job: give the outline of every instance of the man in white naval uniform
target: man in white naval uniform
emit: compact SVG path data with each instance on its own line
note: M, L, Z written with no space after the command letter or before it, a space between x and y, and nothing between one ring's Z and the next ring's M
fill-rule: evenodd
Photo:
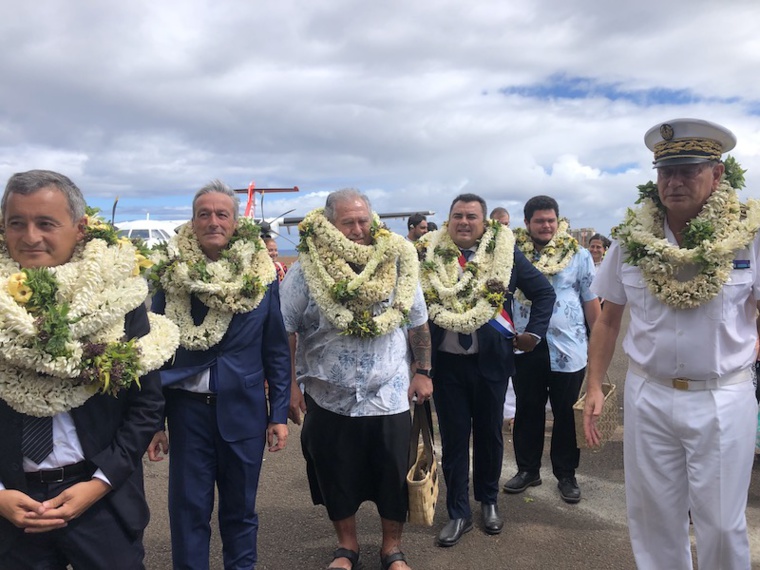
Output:
M688 510L693 518L699 567L715 569L748 569L751 565L745 513L752 466L757 410L750 370L754 363L757 337L756 310L760 305L760 246L757 230L760 213L756 200L741 208L734 188L744 185L740 170L724 177L726 166L736 165L732 158L721 163L721 155L736 146L735 135L720 125L694 119L675 119L651 128L644 139L654 153L657 185L642 188L643 206L628 213L593 282L592 290L605 300L604 310L593 328L589 352L588 385L584 424L587 439L597 442L596 423L604 403L600 384L612 357L626 302L630 305L631 322L622 347L630 360L625 386L624 460L628 519L632 545L638 568L692 569Z

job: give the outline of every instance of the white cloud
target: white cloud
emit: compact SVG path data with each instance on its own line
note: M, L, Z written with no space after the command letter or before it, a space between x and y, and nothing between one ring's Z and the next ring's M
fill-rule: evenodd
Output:
M111 4L42 0L32 5L6 3L0 36L0 178L31 167L58 169L71 176L90 198L109 205L114 195L143 198L152 216L177 217L177 210L206 181L219 177L234 186L300 186L298 197L267 197L268 215L294 208L299 215L323 203L326 191L353 185L369 193L377 210L434 209L441 223L454 196L461 191L481 193L491 206L506 205L519 222L524 201L535 194L553 194L574 226L610 230L636 198L635 187L651 178L651 155L643 144L643 133L656 122L680 116L701 116L733 128L740 141L734 154L748 170L746 196L760 196L760 176L756 170L760 153L760 81L752 73L760 42L756 34L756 0L734 0L729 7L706 0L604 4L592 0L461 3L453 0L359 4L348 0L225 2L197 0ZM561 97L549 87L562 79L590 93Z

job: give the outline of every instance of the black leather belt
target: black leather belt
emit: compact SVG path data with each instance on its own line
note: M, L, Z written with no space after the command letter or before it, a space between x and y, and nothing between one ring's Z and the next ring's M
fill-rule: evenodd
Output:
M49 469L32 472L26 472L25 477L28 482L45 483L53 483L62 482L68 479L81 476L86 474L90 476L93 472L92 466L86 461L82 461L75 464L53 469Z
M217 400L217 395L213 393L206 393L194 392L186 390L178 389L172 389L169 393L203 402L207 405L215 405Z

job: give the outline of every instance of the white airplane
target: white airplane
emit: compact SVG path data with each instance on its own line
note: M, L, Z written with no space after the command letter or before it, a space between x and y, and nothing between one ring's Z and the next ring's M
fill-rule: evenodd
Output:
M299 188L295 186L291 188L256 188L252 181L247 189L234 189L235 192L241 194L247 194L248 197L246 206L244 216L252 218L261 228L261 233L262 237L270 237L277 236L284 237L278 231L281 226L289 229L294 226L298 226L305 216L287 216L293 209L273 218L257 217L256 214L255 193L261 194L261 209L263 214L263 202L265 193L299 192ZM416 213L420 213L426 216L432 216L436 213L433 211L414 211L412 212L389 212L377 213L381 219L406 218Z
M114 224L118 231L119 236L142 239L148 247L153 247L154 245L168 241L175 232L177 228L186 222L186 220L151 220L148 213L145 219L117 222Z
M305 216L286 216L294 209L286 212L276 217L268 217L256 216L255 192L261 195L261 209L263 214L263 201L265 193L299 192L298 187L286 188L255 188L252 181L247 189L235 189L235 193L247 194L248 198L244 213L245 217L253 218L256 223L261 227L261 237L267 237L282 236L279 232L280 227L290 228L296 226L303 220ZM147 214L145 219L118 222L114 224L118 231L118 235L130 238L141 238L150 248L154 245L168 241L180 226L189 220L153 220ZM427 216L432 216L436 213L432 211L417 211L413 212L397 212L377 213L381 219L400 218L406 218L415 213L420 213Z

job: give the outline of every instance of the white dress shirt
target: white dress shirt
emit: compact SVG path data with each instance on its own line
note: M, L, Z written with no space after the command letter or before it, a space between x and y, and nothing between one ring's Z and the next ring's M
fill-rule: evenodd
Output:
M72 417L69 413L59 413L53 417L53 450L39 465L27 457L23 457L23 472L33 472L59 468L78 463L85 459ZM92 477L100 479L110 486L110 482L101 469L97 469ZM0 490L5 490L4 486L0 481Z
M592 291L606 300L619 305L629 303L631 318L629 329L623 343L624 350L631 360L652 376L663 378L681 377L696 380L713 379L751 367L755 362L756 320L756 301L760 296L760 234L746 248L736 252L734 259L749 262L747 269L732 269L729 280L715 298L694 309L675 309L661 302L650 293L639 268L625 263L626 253L615 240L603 260L592 285ZM677 243L671 229L665 224L666 238L672 243Z

